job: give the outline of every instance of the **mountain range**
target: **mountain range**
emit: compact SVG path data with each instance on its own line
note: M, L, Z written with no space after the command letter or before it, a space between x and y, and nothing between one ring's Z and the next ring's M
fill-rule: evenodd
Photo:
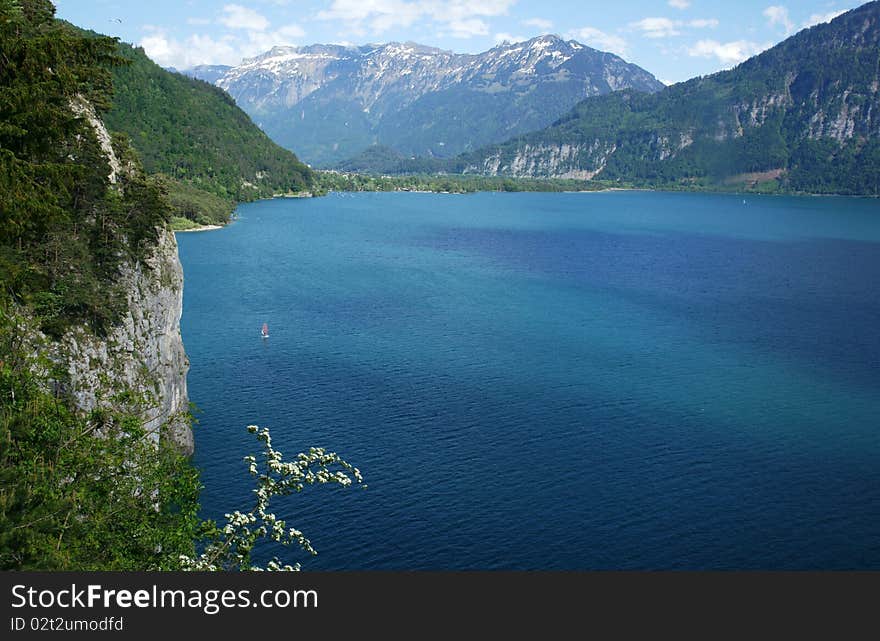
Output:
M659 91L664 85L648 72L610 53L598 51L574 41L550 35L515 44L504 43L480 54L458 54L413 43L394 43L360 46L316 45L301 47L276 47L235 67L201 66L185 73L221 87L279 144L295 151L304 160L316 166L329 166L356 155L372 145L384 145L404 155L446 158L549 125L583 99L625 89L647 92Z
M880 2L870 2L831 21L805 30L732 69L681 83L652 94L628 90L586 99L550 127L446 161L406 158L388 149L374 148L345 164L345 170L379 173L439 172L530 177L592 179L666 188L716 187L817 193L880 194Z
M880 194L880 2L871 2L827 22L803 31L730 70L676 84L653 94L627 90L584 100L549 127L451 159L408 158L388 148L373 147L342 165L345 171L376 173L451 173L611 181L629 185L671 188L716 187L816 193Z

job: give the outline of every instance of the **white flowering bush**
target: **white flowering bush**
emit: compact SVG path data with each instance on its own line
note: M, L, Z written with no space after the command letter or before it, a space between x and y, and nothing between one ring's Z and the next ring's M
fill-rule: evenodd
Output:
M282 453L273 448L269 430L252 425L246 428L263 443L264 450L261 460L252 455L244 458L250 473L257 481L255 506L248 512L236 511L225 515L226 521L222 528L213 523L207 523L206 543L201 554L192 557L184 555L180 557L181 569L193 571L245 570L258 571L299 571L300 564L284 564L275 557L264 568L251 564L251 552L261 538L287 545L295 544L313 556L317 553L303 533L289 526L268 509L272 498L300 492L308 485L337 484L347 488L356 484L366 488L360 471L336 454L320 448L312 448L298 455L291 461L284 461Z

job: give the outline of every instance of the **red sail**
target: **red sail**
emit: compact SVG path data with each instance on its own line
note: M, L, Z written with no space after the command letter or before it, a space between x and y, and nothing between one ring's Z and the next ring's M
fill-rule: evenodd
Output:
M262 329L262 333L263 335L267 335L268 333L268 324L266 323L264 323Z

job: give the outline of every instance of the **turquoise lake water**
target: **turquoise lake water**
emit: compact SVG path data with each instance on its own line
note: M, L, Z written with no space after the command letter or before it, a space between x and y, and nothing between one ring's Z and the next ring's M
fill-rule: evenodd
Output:
M334 194L320 199L267 201L239 207L240 220L222 231L177 235L185 274L183 336L192 365L188 380L191 400L199 407L195 461L202 471L204 512L207 517L250 505L252 485L241 457L260 450L244 427L253 423L271 428L275 447L290 455L315 444L337 451L364 471L369 490L315 488L275 504L275 512L306 533L320 553L315 559L281 550L308 569L880 569L880 204L877 200L616 192L596 194ZM271 327L269 340L259 338L264 321Z

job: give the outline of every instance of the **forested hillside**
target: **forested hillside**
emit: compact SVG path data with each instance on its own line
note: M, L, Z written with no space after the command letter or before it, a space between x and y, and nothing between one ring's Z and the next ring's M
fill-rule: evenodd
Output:
M179 555L194 551L198 485L197 473L170 441L148 436L140 412L120 409L140 406L136 391L108 380L118 412L105 406L83 414L69 390L71 378L67 362L49 357L59 349L83 347L91 340L112 352L105 339L131 312L122 273L138 271L161 286L162 273L151 273L147 264L166 232L170 209L159 184L141 170L137 156L120 137L110 138L99 117L112 103L112 68L119 64L115 39L81 37L53 20L54 8L47 0L0 0L0 369L0 570L117 569L173 568ZM135 368L135 357L124 350Z
M194 183L221 197L231 197L239 201L309 188L311 173L292 153L277 146L261 131L224 91L208 83L166 71L148 59L143 51L122 43L119 54L131 63L114 69L114 99L106 119L109 128L128 134L149 172L166 174L173 178Z
M226 222L234 204L285 193L309 191L312 187L312 173L293 153L278 146L263 133L223 90L205 82L167 71L150 61L141 49L120 43L118 53L127 63L113 69L115 93L105 120L112 131L124 133L139 154L148 173L162 175L175 205L175 214L200 222Z
M268 430L250 429L265 446L267 469L254 472L262 484L254 508L219 525L198 519L199 476L187 457L194 450L186 385L188 364L180 333L183 274L169 220L174 210L166 191L172 178L147 172L125 136L110 134L104 120L114 103L113 70L138 68L119 54L118 41L78 31L54 19L54 6L47 0L0 0L0 570L109 571L254 569L249 554L258 540L268 538L315 553L307 539L267 510L270 497L302 490L306 484L360 484L360 472L331 452L315 448L284 465L284 479L275 478L282 455L272 450ZM235 192L235 168L249 172L261 149L272 155L276 149L216 90L186 81L178 86L160 74L147 84L148 106L165 105L164 117L153 112L142 127L171 119L186 135L167 130L168 139L151 141L153 171L175 161L180 181L171 184L201 198L209 187L226 203L250 196L247 190ZM303 187L309 175L284 152L257 168L263 187ZM187 104L165 104L167 88L193 86L192 105L204 118L186 114ZM210 110L217 109L219 124L231 126L228 139L206 135L195 125L211 127ZM211 165L209 159L220 152L230 155L224 164ZM272 560L269 569L294 569Z
M653 95L626 91L582 101L572 112L547 129L460 158L449 167L456 171L510 175L595 178L661 186L737 185L773 191L779 189L821 193L880 194L880 2L871 2L828 23L808 29L731 70L677 84Z
M122 298L113 285L119 264L128 257L141 256L155 240L157 226L166 223L169 213L160 186L140 169L138 158L121 138L101 141L88 120L109 107L113 98L111 68L121 63L113 39L80 38L47 21L54 11L50 3L34 1L21 3L4 0L0 3L3 63L0 67L0 238L0 279L4 283L5 294L32 306L42 320L45 331L58 334L70 322L87 323L96 331L102 331L117 318ZM112 169L102 144L113 150L121 165Z

